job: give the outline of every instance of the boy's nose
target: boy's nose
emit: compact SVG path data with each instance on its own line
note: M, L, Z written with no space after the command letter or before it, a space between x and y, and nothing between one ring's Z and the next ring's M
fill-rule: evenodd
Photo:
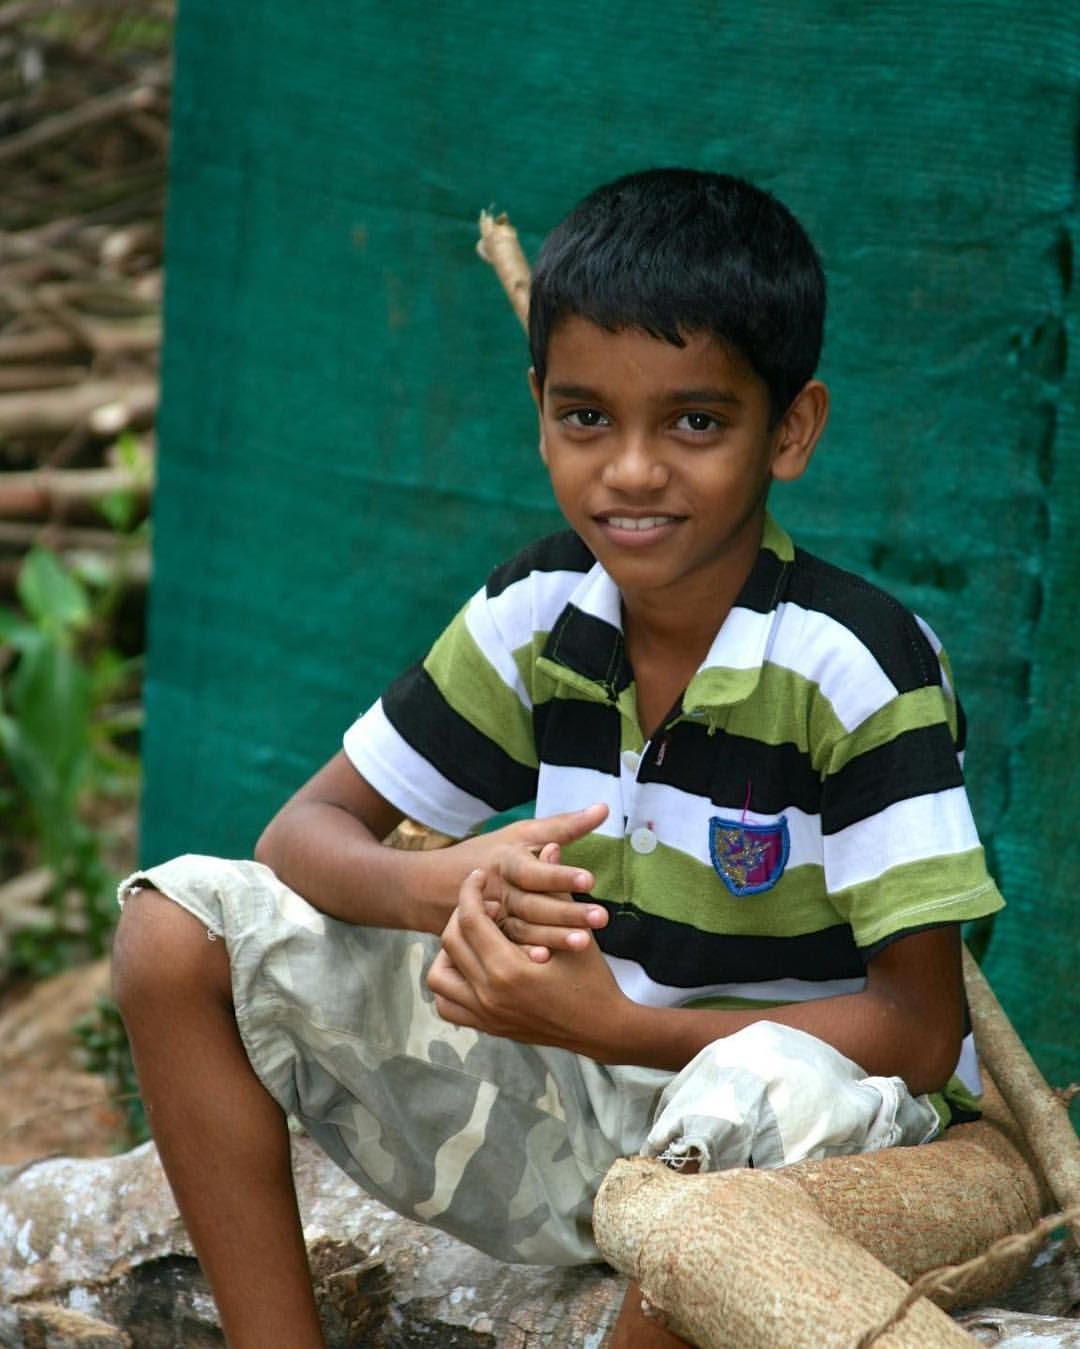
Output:
M621 491L657 491L666 485L668 474L667 466L647 437L627 436L622 438L615 444L604 468L603 481L606 486Z

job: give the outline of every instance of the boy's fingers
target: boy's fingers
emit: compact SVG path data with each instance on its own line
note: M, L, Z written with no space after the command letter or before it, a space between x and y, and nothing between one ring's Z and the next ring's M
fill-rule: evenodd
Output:
M499 925L516 940L526 942L534 940L523 928L550 928L554 930L579 929L594 929L606 926L608 919L607 910L599 904L569 901L560 895L542 894L530 891L507 894L505 900L505 916ZM511 926L518 923L517 929L511 932ZM536 937L535 941L542 942L544 938Z
M516 944L527 948L540 947L550 950L568 950L573 951L585 949L592 940L590 930L581 927L547 926L525 923L513 918L507 918L502 925L502 932Z
M566 843L584 837L605 820L608 814L608 806L598 801L580 810L539 818L528 822L525 833L536 843Z
M514 887L524 892L554 894L587 893L595 885L595 878L589 871L543 860L542 856L548 844L539 856L523 851L508 861L503 870L504 878Z

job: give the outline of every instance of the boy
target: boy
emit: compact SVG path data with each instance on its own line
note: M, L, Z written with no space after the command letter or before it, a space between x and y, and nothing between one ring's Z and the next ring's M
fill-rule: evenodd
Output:
M827 390L813 377L821 345L825 286L816 253L797 221L773 198L738 179L677 169L634 174L592 193L547 240L537 263L530 306L531 386L539 417L541 454L572 532L540 541L494 572L419 666L403 675L345 735L344 749L286 804L258 842L259 865L185 858L131 878L116 944L116 980L155 1137L233 1348L321 1345L291 1184L284 1110L298 1115L327 1152L377 1197L507 1259L566 1264L598 1258L589 1223L594 1190L615 1156L640 1150L689 1166L764 1165L929 1139L979 1091L963 1006L958 924L1000 907L970 817L961 775L962 720L936 638L887 595L797 550L765 510L770 483L803 474L827 420ZM404 814L464 841L438 852L396 852L379 844ZM632 1288L614 1333L617 1346L679 1343L643 1318ZM536 818L477 835L484 818L536 798Z

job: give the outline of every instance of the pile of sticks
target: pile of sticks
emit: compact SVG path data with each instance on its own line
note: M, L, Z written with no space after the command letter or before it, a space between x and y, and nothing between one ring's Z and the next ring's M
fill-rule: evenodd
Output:
M109 566L121 541L100 507L122 495L131 504L125 530L146 512L152 475L154 418L157 404L162 276L162 224L167 160L172 4L163 0L12 0L0 6L0 594L9 591L24 552L39 541L72 558L91 553L100 569ZM148 574L148 558L125 547L125 572L136 584Z

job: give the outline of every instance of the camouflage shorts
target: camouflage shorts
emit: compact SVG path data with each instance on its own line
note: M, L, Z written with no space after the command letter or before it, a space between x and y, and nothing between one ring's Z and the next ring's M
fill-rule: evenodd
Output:
M635 1067L609 1067L560 1049L525 1045L447 1023L437 1015L424 975L439 943L429 935L351 925L321 914L258 863L188 856L134 875L121 886L120 899L149 884L187 909L228 946L237 1022L252 1065L271 1094L363 1189L397 1211L445 1230L506 1261L569 1265L600 1259L591 1231L592 1200L607 1169L620 1156L643 1152L676 1163L693 1156L705 1169L741 1165L774 1166L803 1158L923 1141L937 1131L937 1116L923 1098L912 1099L898 1079L866 1078L861 1069L810 1035L764 1022L710 1045L679 1074Z

